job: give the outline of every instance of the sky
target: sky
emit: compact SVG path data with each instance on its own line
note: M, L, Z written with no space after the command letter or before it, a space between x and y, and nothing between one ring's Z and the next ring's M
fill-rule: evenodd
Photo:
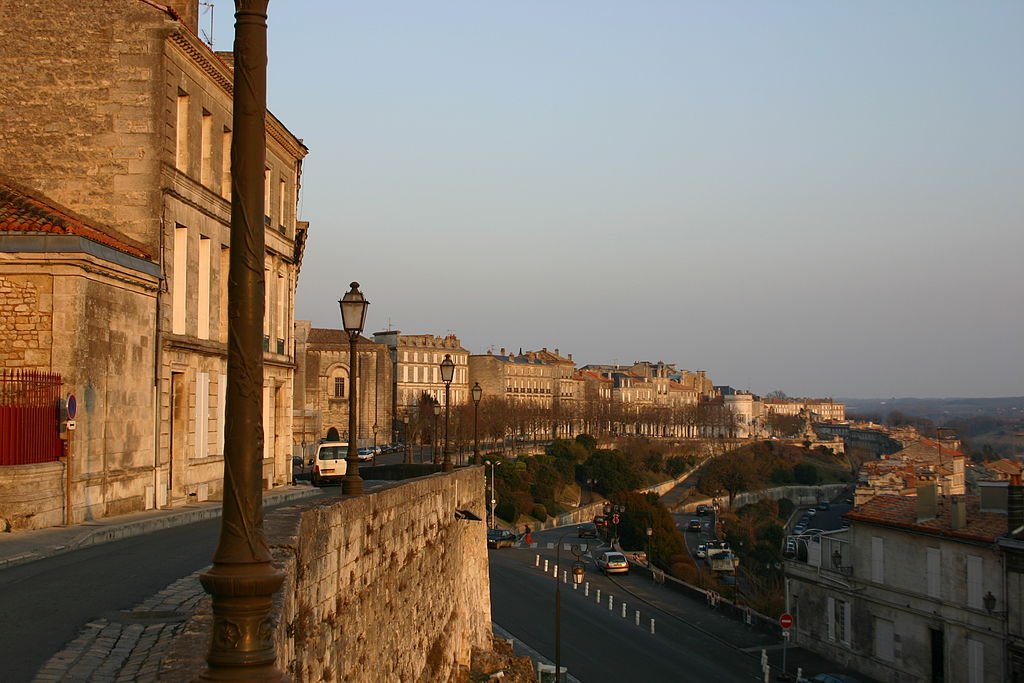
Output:
M318 327L341 327L337 300L355 280L370 302L366 329L457 335L469 351L558 349L579 364L666 361L740 389L824 397L1024 396L1024 1L922 1L449 0L270 0L268 107L307 147L298 217L311 223L297 291L296 316ZM217 0L212 13L214 49L231 50L234 3Z

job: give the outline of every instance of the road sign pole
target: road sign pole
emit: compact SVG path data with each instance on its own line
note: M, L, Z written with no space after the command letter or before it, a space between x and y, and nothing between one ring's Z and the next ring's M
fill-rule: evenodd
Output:
M782 670L781 673L783 678L788 680L786 673L786 664L788 644L790 633L790 629L794 623L793 616L788 612L780 615L779 624L782 629L783 645Z

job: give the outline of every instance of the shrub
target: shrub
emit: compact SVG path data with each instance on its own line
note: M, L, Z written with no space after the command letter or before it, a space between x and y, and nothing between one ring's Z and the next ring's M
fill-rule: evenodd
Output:
M533 506L531 514L533 517L542 522L546 520L548 516L547 508L542 504L537 504Z
M519 516L519 508L512 500L502 500L495 506L495 515L500 518L513 524Z

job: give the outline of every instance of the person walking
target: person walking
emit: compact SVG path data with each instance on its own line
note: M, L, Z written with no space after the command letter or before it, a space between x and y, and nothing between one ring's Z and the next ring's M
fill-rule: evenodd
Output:
M525 527L524 535L526 544L532 544L532 534L530 526L527 524Z

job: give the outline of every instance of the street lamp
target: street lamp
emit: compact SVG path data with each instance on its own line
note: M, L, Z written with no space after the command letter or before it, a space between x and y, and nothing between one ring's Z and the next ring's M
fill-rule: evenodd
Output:
M454 376L455 364L449 354L446 354L440 365L441 378L445 386L445 424L443 458L444 456L443 471L452 471L453 467L450 456L449 449L449 426L450 404L450 386Z
M435 465L439 463L439 458L437 452L438 435L437 434L437 420L441 412L440 404L435 402L433 405L433 411L434 419L433 423L432 446L432 461Z
M646 527L647 544L648 548L647 557L647 564L649 568L652 566L652 539L653 531L652 527Z
M344 331L348 334L350 342L350 365L351 371L349 391L349 436L346 475L343 481L343 495L360 495L363 491L363 482L358 472L358 405L357 401L358 371L357 340L364 326L366 313L369 303L360 291L358 282L351 282L349 291L339 300Z
M412 462L411 445L409 441L408 429L409 427L409 417L407 414L403 416L403 422L404 426L403 430L404 450L404 460L405 464L411 464Z
M480 401L482 397L482 389L477 381L471 390L472 398L474 405L474 463L478 463L480 458L478 443L478 410Z
M379 429L378 425L375 421L372 427L373 437L372 464L376 467L377 445L377 434Z
M561 579L556 575L555 608L555 680L561 682L560 647L560 623L561 619L560 598L560 591ZM585 569L580 559L583 553L579 543L572 543L570 549L576 559L573 564L571 575L573 583L578 586L583 583L585 575ZM560 567L560 553L563 539L574 532L568 532L559 537L556 550L556 568Z
M494 528L495 506L496 502L495 491L494 466L498 463L488 460L484 463L490 466L491 482L490 511L490 519L489 528Z

